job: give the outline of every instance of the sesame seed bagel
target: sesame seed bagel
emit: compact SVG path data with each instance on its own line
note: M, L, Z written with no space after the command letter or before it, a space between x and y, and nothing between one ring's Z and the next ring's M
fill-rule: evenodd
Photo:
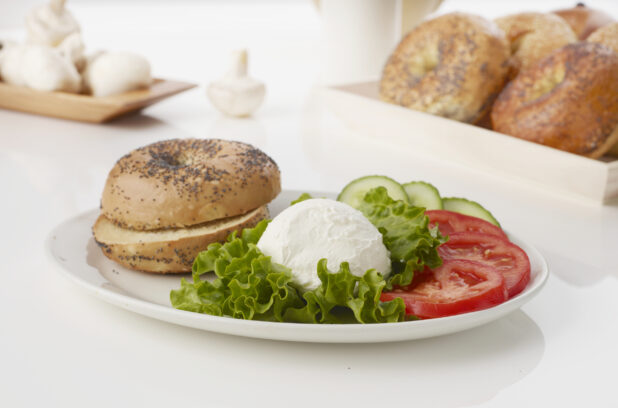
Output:
M603 26L595 31L587 37L586 41L601 44L611 48L614 52L618 53L618 22L614 22ZM618 139L607 153L617 157L618 157Z
M150 231L137 231L119 227L102 215L97 220L93 228L94 239L102 249L105 256L122 265L129 268L148 272L167 273L179 273L191 271L193 261L200 251L205 250L210 243L224 241L231 232L253 227L260 221L268 217L268 211L265 205L247 213L233 217L211 221L193 227L185 228Z
M610 48L615 52L618 53L618 21L607 25L595 31L588 37L586 41L591 42L602 44Z
M496 23L505 33L510 45L512 57L510 62L512 68L511 77L516 77L517 73L530 67L553 51L566 45L577 41L577 37L567 22L555 14L529 12L511 15L496 19Z
M134 150L120 159L110 172L105 185L101 202L101 214L119 227L135 230L153 230L171 228L183 228L215 220L241 215L269 203L280 191L280 174L276 163L262 151L244 143L222 140L183 139L162 141Z
M591 33L604 26L614 21L614 19L608 14L596 9L589 8L582 3L578 3L575 7L554 11L553 13L560 16L562 18L569 24L579 39L582 40L586 39Z
M494 104L491 117L494 130L503 133L570 152L594 158L601 157L618 139L618 55L605 46L593 43L582 42L568 45L556 51L531 68L520 73L503 91Z
M474 123L490 110L491 104L502 88L508 73L508 59L510 55L508 44L502 31L492 22L481 17L463 13L450 13L422 23L404 37L388 60L384 68L380 85L380 97L385 101L421 111L465 122Z

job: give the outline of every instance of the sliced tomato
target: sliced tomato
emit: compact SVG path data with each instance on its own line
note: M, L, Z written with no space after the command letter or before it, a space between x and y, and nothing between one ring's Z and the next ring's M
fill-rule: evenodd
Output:
M482 219L446 210L432 210L424 212L429 218L429 225L432 227L437 224L440 231L443 235L449 235L460 232L480 232L500 237L505 240L508 240L508 238L502 229Z
M423 318L434 318L448 316L485 309L504 302L508 297L503 276L492 267L481 263L465 260L456 260L446 259L440 267L421 274L415 284L404 288L397 288L390 292L381 293L381 301L388 301L398 297L403 299L406 306L406 313Z
M478 232L451 233L447 242L438 247L438 252L443 260L454 259L462 259L482 263L494 268L504 276L505 284L510 298L524 290L530 279L530 262L525 252L517 246L496 236Z

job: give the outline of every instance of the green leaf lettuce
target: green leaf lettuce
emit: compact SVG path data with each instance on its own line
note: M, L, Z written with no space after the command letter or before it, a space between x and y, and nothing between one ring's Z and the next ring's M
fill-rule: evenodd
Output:
M388 302L380 302L380 296L384 288L411 283L414 272L428 266L434 268L442 263L435 248L444 240L435 229L427 229L428 221L422 209L391 199L383 187L368 191L360 208L363 214L382 232L384 243L391 253L393 274L387 282L378 271L369 268L362 277L352 275L347 262L343 262L337 271L328 271L326 259L320 260L316 266L321 285L315 289L302 293L293 285L291 269L273 262L258 249L256 245L269 222L264 220L254 228L246 229L239 235L232 233L224 244L213 243L194 260L192 282L182 279L180 288L171 292L170 299L173 306L178 309L220 316L229 316L242 319L310 323L336 323L353 322L366 323L397 322L405 319L405 304L398 298ZM214 271L215 277L214 281L202 280L203 275ZM307 195L299 198L297 202L311 197Z
M438 267L443 263L436 249L439 245L446 242L446 238L441 235L437 227L430 229L428 227L429 219L424 213L424 208L410 205L400 200L394 200L388 196L387 191L384 187L378 187L368 191L358 209L376 226L383 236L383 241L390 254L392 265L392 272L386 288L390 290L393 286L404 286L411 283L414 272L423 270L425 266L432 268Z

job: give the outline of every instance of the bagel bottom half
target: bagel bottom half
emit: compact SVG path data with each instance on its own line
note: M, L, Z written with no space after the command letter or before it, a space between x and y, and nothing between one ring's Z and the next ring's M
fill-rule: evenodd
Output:
M209 244L224 241L231 232L253 227L260 221L269 217L267 206L263 206L242 215L212 221L186 228L180 228L145 231L139 231L119 227L103 215L99 217L93 227L93 232L95 240L102 249L105 256L126 267L137 270L160 273L181 273L190 272L195 258L199 252L205 250Z

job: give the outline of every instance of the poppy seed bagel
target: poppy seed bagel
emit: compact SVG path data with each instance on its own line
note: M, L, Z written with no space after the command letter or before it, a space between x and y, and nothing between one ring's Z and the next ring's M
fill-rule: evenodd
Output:
M122 157L111 170L105 185L101 202L101 214L93 226L94 239L106 257L128 268L147 272L166 273L190 272L195 257L212 243L224 241L232 232L253 227L268 216L267 204L280 192L280 172L275 162L262 151L244 143L222 140L183 139L163 141L139 148Z
M511 48L511 77L515 77L517 73L528 68L557 49L577 41L577 37L567 22L555 14L548 14L532 12L526 12L502 17L495 20L496 24L504 31Z
M577 154L595 158L599 157L609 150L618 140L618 55L606 46L594 43L580 42L560 48L531 68L522 72L505 88L496 101L491 114L492 125L496 131Z
M505 83L509 69L508 62L510 55L509 47L504 34L495 23L478 16L462 13L450 13L422 23L404 37L386 63L384 68L380 85L380 95L382 100L416 110L464 122L475 123L491 109L491 105Z
M610 48L615 52L618 53L618 21L607 25L593 32L585 41L590 42L602 44Z
M590 34L600 28L614 21L614 19L608 14L599 10L587 7L584 3L578 3L575 7L553 11L553 13L561 17L570 25L580 41L581 40L587 39Z

